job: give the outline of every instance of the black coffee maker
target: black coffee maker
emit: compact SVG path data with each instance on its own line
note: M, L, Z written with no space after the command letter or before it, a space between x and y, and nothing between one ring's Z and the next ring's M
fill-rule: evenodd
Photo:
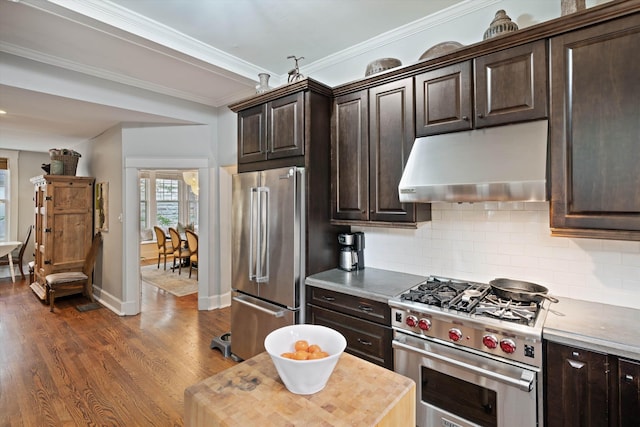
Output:
M338 235L338 240L340 245L339 264L339 268L346 271L360 270L364 269L364 255L365 241L363 232L356 232L354 233L342 233Z

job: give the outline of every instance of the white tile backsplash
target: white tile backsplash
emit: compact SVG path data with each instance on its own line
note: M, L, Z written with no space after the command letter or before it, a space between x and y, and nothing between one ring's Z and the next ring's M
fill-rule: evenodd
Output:
M353 231L365 231L365 266L428 276L435 275L484 282L500 277L505 277L538 283L549 288L551 294L640 309L640 242L554 237L550 236L548 203L498 202L469 204L432 203L432 221L424 223L416 230L388 229L369 227L352 227Z

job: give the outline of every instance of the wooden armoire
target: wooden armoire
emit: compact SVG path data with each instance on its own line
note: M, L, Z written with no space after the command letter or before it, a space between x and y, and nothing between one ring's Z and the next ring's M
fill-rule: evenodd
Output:
M45 278L48 274L72 271L81 271L88 251L91 246L94 228L94 178L59 175L43 175L30 179L35 187L35 222L34 281L31 285L31 289L43 300L47 299ZM56 296L69 295L56 293Z

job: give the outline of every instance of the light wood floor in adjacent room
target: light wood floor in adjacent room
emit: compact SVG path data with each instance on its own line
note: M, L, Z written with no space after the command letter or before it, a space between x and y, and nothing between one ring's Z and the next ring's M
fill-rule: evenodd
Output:
M28 280L20 281L18 277L14 285L9 278L0 280L0 426L183 426L183 401L185 388L236 364L230 359L225 359L219 350L211 350L211 339L230 331L230 308L210 311L197 311L197 294L178 298L153 286L143 285L141 315L122 317L105 308L80 313L75 307L90 301L82 295L56 298L56 310L53 314L29 289Z

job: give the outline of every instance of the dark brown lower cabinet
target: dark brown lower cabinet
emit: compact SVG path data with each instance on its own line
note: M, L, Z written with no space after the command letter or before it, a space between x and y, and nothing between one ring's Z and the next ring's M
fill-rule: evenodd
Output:
M545 341L545 426L584 427L594 426L615 427L640 427L640 362L616 356Z
M636 427L640 426L640 362L623 359L618 360L618 401L619 405L617 426L625 427Z
M307 323L326 326L336 330L343 334L347 342L346 352L393 371L392 330L390 323L390 309L387 304L338 292L312 287L307 287Z
M566 427L570 426L581 427L607 427L609 423L609 364L608 355L550 342L546 342L545 379L545 426L554 427Z

